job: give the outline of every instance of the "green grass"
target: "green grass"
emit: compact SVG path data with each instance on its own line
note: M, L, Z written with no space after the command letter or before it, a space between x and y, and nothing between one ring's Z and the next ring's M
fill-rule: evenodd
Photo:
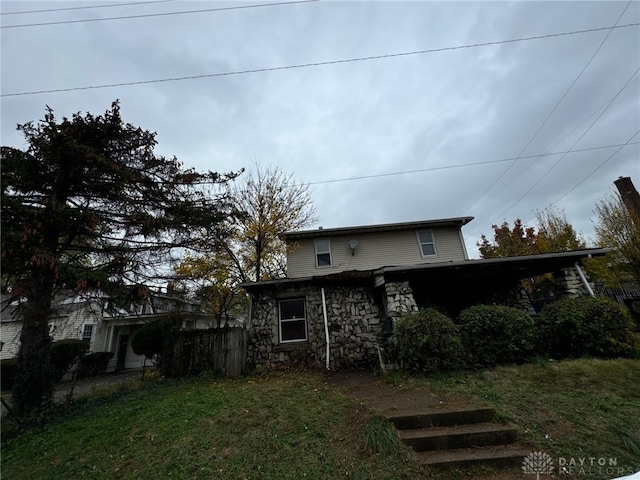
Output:
M517 426L522 443L537 451L543 451L555 458L616 458L619 467L640 471L640 361L629 359L604 360L586 359L559 361L543 361L538 359L534 364L509 366L471 373L455 373L447 376L441 375L421 379L395 375L390 381L415 388L427 388L445 400L466 400L472 403L495 406L500 421ZM608 479L615 475L592 472L588 479Z
M327 385L323 374L293 372L231 379L198 379L155 382L140 388L93 395L75 402L69 411L57 415L47 425L12 435L10 421L2 421L2 479L139 479L160 478L189 479L267 479L338 478L375 479L430 478L442 480L469 478L505 479L514 477L484 469L429 473L420 469L384 419ZM388 380L407 389L416 388L450 401L493 405L501 420L517 426L523 445L557 458L616 458L619 467L640 470L640 360L621 359L608 361L588 359L554 362L538 360L534 364L504 367L479 372L444 374L423 378L394 374ZM614 475L597 474L559 478L607 479Z
M77 403L70 412L53 419L44 427L23 432L11 438L3 434L2 453L2 479L138 479L161 478L190 479L221 479L420 478L422 473L405 447L395 443L393 456L376 452L390 445L384 429L366 408L328 387L321 374L290 373L232 379L205 379L166 381L106 397L97 395ZM373 445L367 445L368 434L377 438ZM10 426L4 421L3 430Z

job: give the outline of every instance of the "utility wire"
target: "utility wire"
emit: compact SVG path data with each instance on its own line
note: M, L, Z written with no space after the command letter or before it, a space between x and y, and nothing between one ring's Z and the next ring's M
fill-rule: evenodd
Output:
M419 173L442 170L476 166L513 161L514 157L501 159L491 160L475 162L426 168L406 171L399 171L353 177L324 180L306 183L303 185L317 185L368 179ZM610 145L598 146L579 149L533 155L521 157L523 159L528 159L546 156L565 155L571 153L575 153L621 147L628 145L640 144L640 142L632 142L628 141L627 143ZM302 184L295 186L301 186Z
M317 2L321 0L296 0L286 2L237 6L223 7L204 9L185 11L133 15L113 17L74 20L36 23L1 26L0 28L5 29L29 27L45 26L69 24L106 21L141 18L179 15L219 11L223 11L254 8L266 7Z
M598 114L603 108L605 108L614 97L612 97L606 101L584 120L577 125L573 128L565 135L552 146L547 152L549 152L553 149L557 147L576 131L590 120L593 116ZM522 170L507 184L503 186L496 192L492 195L497 195L506 189L506 187L515 181L528 171L531 167L535 165L535 162L528 162L527 166ZM538 159L542 157L537 157Z
M541 131L546 125L561 104L592 62L608 39L614 29L618 24L633 0L630 0L617 19L614 25L607 33L595 51L574 80L558 101L529 141L521 151L518 157L520 157L529 147ZM516 158L492 184L464 210L467 211L473 207L478 205L478 203L488 192L494 188L496 184L502 180L512 168L516 165L518 158ZM510 181L507 185L511 183Z
M640 70L640 67L634 71L634 72L624 85L611 100L606 107L594 120L578 139L573 143L569 149L569 151L583 139L584 137L604 114L618 97L631 82ZM521 201L551 173L562 161L567 156L564 153L543 176L539 179L510 206L497 216L499 219Z
M551 206L555 205L561 200L567 196L577 188L596 172L612 159L615 155L621 151L625 146L629 145L633 145L639 142L631 142L632 139L640 133L640 129L630 137L624 144L620 145L618 149L587 175L569 190L560 197L553 202L550 203ZM536 217L532 217L524 224L530 224Z
M607 30L613 28L624 28L638 26L640 22L613 27L609 26L568 32L564 32L513 39L479 43L406 52L328 61L273 67L269 67L237 71L160 79L117 83L78 87L2 94L1 97L21 96L95 89L158 83L238 75L305 68L374 60L432 53L474 48L542 39L581 34Z
M24 11L4 12L0 12L0 15L10 15L27 14L40 13L64 11L99 8L114 7L151 4L172 2L176 0L153 0L149 1L145 1L125 3L94 5L61 8L49 9L32 10Z
M639 134L640 130L633 135L613 153L599 165L586 176L575 185L568 191L552 203L553 206L572 192L589 178L607 163L618 153L626 146L636 144L640 142L631 142L631 140Z

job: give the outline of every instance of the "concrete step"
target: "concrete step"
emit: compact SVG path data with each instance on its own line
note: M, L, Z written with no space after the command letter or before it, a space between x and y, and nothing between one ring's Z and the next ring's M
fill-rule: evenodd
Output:
M422 428L459 425L477 423L492 422L495 417L495 409L488 407L469 407L467 408L462 408L413 412L405 412L389 414L385 415L388 420L391 421L398 430L418 429Z
M399 438L416 452L426 451L481 447L492 445L508 445L514 443L517 438L517 432L515 428L493 423L484 422L475 424L404 430L399 431Z
M417 452L415 454L417 460L420 464L432 467L466 467L479 464L492 467L507 468L518 468L522 467L524 458L531 452L517 446L491 447L461 449Z

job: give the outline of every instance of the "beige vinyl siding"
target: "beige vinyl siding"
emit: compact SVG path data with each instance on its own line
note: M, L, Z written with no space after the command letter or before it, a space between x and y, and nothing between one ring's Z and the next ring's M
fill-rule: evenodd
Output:
M301 239L296 242L297 246L288 256L287 263L287 277L294 278L336 273L349 270L366 270L389 266L413 265L423 263L457 261L465 260L465 251L461 241L458 227L441 227L432 229L436 251L436 256L430 257L422 257L415 229L364 234L346 235L338 235L330 237L331 241L331 267L317 267L315 254L314 239ZM358 245L353 256L347 244L352 239L358 240Z

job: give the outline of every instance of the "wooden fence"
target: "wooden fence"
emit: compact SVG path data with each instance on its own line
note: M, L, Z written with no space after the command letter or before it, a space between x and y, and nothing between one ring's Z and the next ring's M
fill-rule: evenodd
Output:
M166 359L170 363L163 368L168 376L175 377L179 376L194 375L204 372L222 373L227 376L238 376L245 372L247 351L247 330L243 327L225 327L202 330L181 331L175 341L171 357Z

